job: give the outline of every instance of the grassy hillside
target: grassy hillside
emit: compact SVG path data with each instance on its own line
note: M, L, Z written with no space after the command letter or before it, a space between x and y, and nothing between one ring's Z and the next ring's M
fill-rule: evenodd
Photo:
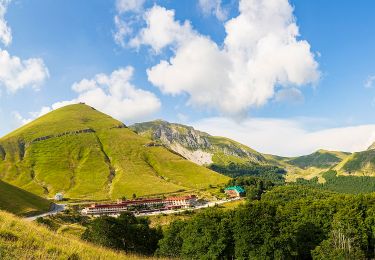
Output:
M0 211L0 259L8 260L13 259L88 259L145 259L145 257L140 257L122 254L86 243L73 237L64 235L65 236L59 235L45 228L34 223L19 219L10 214Z
M323 150L319 150L319 151L313 153L309 155L303 156L298 157L287 160L288 163L295 166L305 169L310 167L314 167L323 169L331 167L337 164L343 160L350 153L336 152Z
M0 178L17 186L44 197L50 197L59 192L63 192L67 198L82 200L116 199L125 196L129 197L133 194L140 196L166 193L187 190L207 189L210 185L224 184L228 178L205 168L192 163L162 147L149 145L151 141L136 134L122 123L84 104L77 104L60 108L28 124L0 139Z
M51 205L51 202L43 198L1 181L0 182L0 210L5 210L14 214L19 215L26 216L39 214L45 212L49 210Z
M374 149L370 149L368 150L354 153L349 156L334 168L339 174L349 175L366 176L375 176L375 151Z

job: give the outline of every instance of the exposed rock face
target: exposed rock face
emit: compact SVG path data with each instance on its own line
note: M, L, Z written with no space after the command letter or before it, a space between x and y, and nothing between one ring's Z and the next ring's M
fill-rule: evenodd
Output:
M159 120L137 124L129 127L141 135L148 135L152 140L160 142L174 151L182 155L187 159L200 165L207 165L213 163L213 156L218 155L223 156L232 156L256 163L261 163L267 160L262 155L251 149L232 140L223 138L210 136L209 134L196 130L192 127L178 124L169 123L165 121Z
M181 145L177 143L173 143L170 147L170 149L171 149L184 157L189 160L197 164L202 165L208 165L213 163L212 158L213 154L212 154L208 152L204 152L203 150L199 149L195 151L192 151L187 149Z
M181 128L181 126L175 127L172 125L161 124L154 129L152 135L152 139L161 141L166 144L170 145L174 143L178 143L185 147L193 150L198 149L206 149L211 147L211 143L208 139L208 134L201 132L197 131L190 127Z

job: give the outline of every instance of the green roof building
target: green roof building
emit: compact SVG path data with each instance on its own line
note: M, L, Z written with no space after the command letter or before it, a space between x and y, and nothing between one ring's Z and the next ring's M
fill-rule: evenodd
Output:
M240 186L229 186L231 187L227 187L224 191L229 197L240 197L244 195L245 194L245 190Z

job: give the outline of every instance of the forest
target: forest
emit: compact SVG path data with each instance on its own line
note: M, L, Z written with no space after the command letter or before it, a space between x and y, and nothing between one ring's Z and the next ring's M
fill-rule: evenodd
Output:
M375 194L344 194L304 185L277 185L271 181L252 176L247 176L231 180L230 184L244 185L247 192L247 203L232 210L216 207L200 211L185 220L176 220L165 228L151 228L147 219L135 218L127 213L116 219L109 217L97 218L89 223L83 238L94 243L124 251L169 258L188 259L371 259L375 257ZM129 237L130 232L137 235Z
M354 194L375 192L375 178L368 176L338 176L335 170L331 170L326 172L322 175L325 180L325 183L319 183L317 177L310 180L303 179L301 178L297 179L297 184L306 185L317 188L322 189L344 193Z
M231 162L227 165L215 164L211 164L209 167L210 169L228 176L233 178L243 176L252 176L259 177L265 179L270 180L276 183L284 183L286 171L279 167L271 165L263 165L251 163L247 163L239 164Z

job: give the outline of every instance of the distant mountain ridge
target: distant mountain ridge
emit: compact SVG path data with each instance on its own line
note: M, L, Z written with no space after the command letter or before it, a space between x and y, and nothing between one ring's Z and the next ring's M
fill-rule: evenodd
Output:
M246 146L228 138L212 136L204 132L194 129L193 127L175 123L171 123L161 120L157 120L153 121L141 123L128 126L140 135L161 143L190 160L200 165L208 165L214 163L225 164L229 162L249 162L261 164L268 162L263 155Z
M310 179L314 177L319 177L322 182L322 174L331 169L336 170L338 174L363 176L361 175L375 176L375 144L365 151L351 154L347 152L320 150L308 155L293 157L284 157L273 155L262 154L246 146L228 138L211 136L207 133L197 130L190 126L168 122L161 120L140 123L128 126L140 135L151 139L159 143L180 154L189 160L198 164L207 166L213 164L226 165L230 163L237 163L241 164L246 163L262 165L272 165L284 168L287 172L287 181L293 181L299 178L303 178Z

